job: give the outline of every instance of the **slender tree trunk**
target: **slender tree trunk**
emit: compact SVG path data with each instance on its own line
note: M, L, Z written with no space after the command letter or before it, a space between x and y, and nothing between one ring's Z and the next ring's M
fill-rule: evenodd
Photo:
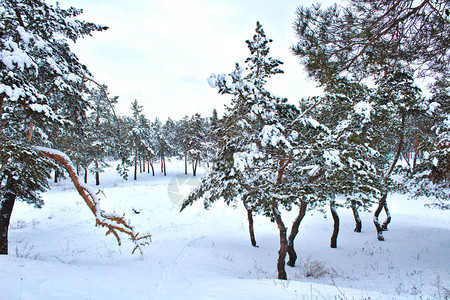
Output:
M331 242L330 247L333 248L337 248L337 241L339 230L339 217L336 208L334 199L333 201L330 201L330 208L334 223L333 232L331 239Z
M285 262L287 251L287 230L282 220L280 211L278 209L277 204L272 204L272 210L273 216L277 224L279 230L280 242L280 247L278 253L277 269L278 273L278 279L287 280L287 274L285 270Z
M164 176L168 175L166 173L166 164L165 155L163 158L163 168Z
M146 165L145 161L145 157L142 157L142 172L140 173L144 172L145 174L146 170L145 169Z
M147 172L150 173L150 158L148 158L147 161Z
M98 160L95 160L95 165L96 169L95 176L96 180L96 184L97 186L100 185L100 177L99 173L100 174L97 170L99 169L99 165Z
M384 193L381 198L378 204L378 206L374 214L374 224L376 228L377 232L377 237L379 241L383 241L385 240L382 233L383 231L383 230L378 218L383 208L385 203L386 203L387 193Z
M54 174L54 182L57 183L58 183L58 177L59 173L57 169L55 169Z
M388 229L388 225L391 221L391 215L387 205L387 201L386 200L383 206L384 209L387 216L386 220L384 221L382 225L382 229L383 231L387 231Z
M136 150L134 160L134 180L137 180L137 158L138 160L137 156L138 154Z
M83 168L84 168L84 183L87 184L88 182L88 169L85 165Z
M152 176L155 176L155 172L154 168L153 163L150 163L150 164L152 171Z
M352 200L351 203L351 205L355 222L355 227L354 231L357 232L361 232L362 228L362 223L358 212L358 208L355 200Z
M194 159L192 163L193 169L193 176L196 176L197 172L198 161L199 161L198 157Z
M139 162L139 170L141 174L142 172L142 159L140 154L138 158Z
M0 199L0 255L5 254L3 255L8 255L8 230L11 216L16 197L14 190L14 182L10 175L8 176L6 184L7 192L3 195L3 199Z
M288 236L287 250L289 257L287 264L289 266L294 267L297 259L297 255L294 248L294 241L299 231L299 227L306 213L307 205L307 203L302 201L301 203L299 212L296 218L293 223L289 237Z
M76 172L77 176L80 176L80 170L78 162L76 165Z
M247 211L247 215L249 224L249 230L251 245L255 247L258 247L256 242L254 230L254 226L252 210L248 205L246 200L248 196L247 194L246 196L244 196L243 202L244 206Z
M187 155L187 151L184 152L185 164L185 175L189 174L188 173L188 162Z

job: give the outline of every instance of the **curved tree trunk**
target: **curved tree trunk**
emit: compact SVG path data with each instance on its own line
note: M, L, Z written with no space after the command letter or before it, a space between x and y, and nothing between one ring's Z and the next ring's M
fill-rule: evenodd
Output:
M354 231L357 232L361 232L362 228L362 223L358 212L358 208L355 200L352 200L351 202L351 206L355 222L355 227Z
M152 176L155 176L155 172L154 168L153 163L150 162L150 164L152 171Z
M380 242L385 240L382 233L383 229L387 231L387 226L391 220L391 216L387 206L387 190L382 195L379 202L378 206L374 214L374 219L373 221L377 231L377 237ZM396 153L389 169L384 176L384 182L390 176L394 169L397 163L402 151L404 140L404 130L406 114L405 112L402 112L401 117L401 124L399 136L399 141ZM383 225L381 226L378 218L380 213L383 208L386 210L387 218Z
M388 225L391 221L391 215L387 205L387 201L386 200L383 206L385 211L385 212L387 216L386 220L384 221L382 225L382 229L383 231L387 231L388 229Z
M251 245L255 247L258 247L256 242L254 230L254 225L252 212L253 212L251 208L248 205L246 200L248 196L247 194L246 196L244 196L243 202L244 206L247 211L247 215L249 224L249 230Z
M273 216L276 222L279 229L280 243L280 248L278 252L277 270L278 272L278 279L287 280L287 274L285 270L285 262L287 251L287 230L282 220L280 211L278 209L277 204L273 204L272 206L272 210Z
M9 175L7 179L6 186L7 190L2 199L0 199L0 255L8 255L8 232L10 220L13 208L15 202L16 196L14 192L14 180Z
M332 234L330 247L333 248L337 248L337 241L339 230L339 218L335 205L335 201L333 200L334 201L330 201L330 208L334 223L333 232Z
M307 205L307 203L302 201L301 203L299 212L296 218L293 223L290 234L288 238L287 250L289 257L287 264L289 266L294 267L297 257L297 255L294 248L294 241L298 233L299 229L299 227L306 213Z
M386 202L387 194L388 193L384 193L381 198L379 202L378 206L374 214L374 218L373 221L377 231L377 237L379 241L383 241L385 240L382 233L383 231L383 230L378 218Z

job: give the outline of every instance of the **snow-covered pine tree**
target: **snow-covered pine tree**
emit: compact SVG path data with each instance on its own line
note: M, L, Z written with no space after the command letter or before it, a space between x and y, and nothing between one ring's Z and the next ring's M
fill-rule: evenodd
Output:
M223 200L229 205L243 200L249 213L249 225L251 237L252 224L250 218L252 212L262 212L276 222L279 229L280 241L279 257L277 262L278 278L286 280L285 261L287 250L287 231L281 216L280 205L290 209L297 198L292 192L292 183L286 176L290 167L295 165L293 161L306 153L295 149L301 134L296 130L297 126L317 128L321 127L319 123L303 115L292 105L286 104L287 100L273 95L265 89L266 82L273 75L284 72L278 67L283 63L268 56L269 50L268 44L273 40L267 38L262 27L258 21L253 39L246 41L251 54L246 60L246 73L238 63L231 74L211 75L207 82L213 87L217 87L219 93L233 95L232 101L218 127L219 147L210 172L197 189L192 192L183 204L182 210L202 197L206 209L217 200ZM256 244L253 234L252 245Z
M122 217L99 210L96 195L80 183L68 157L61 152L47 148L34 146L39 145L51 146L45 134L46 129L54 124L63 124L69 120L71 115L78 118L84 115L89 104L83 96L82 84L90 75L86 68L70 50L66 38L74 41L93 32L106 29L106 27L74 19L83 11L75 8L61 9L58 5L52 6L41 0L20 1L10 0L1 2L0 17L0 107L1 118L0 133L1 146L0 153L0 167L1 171L0 184L0 254L6 254L8 250L7 245L8 225L15 200L22 200L39 206L43 204L39 193L48 187L47 179L53 164L49 159L56 161L65 167L80 194L84 199L96 217L97 224L108 228L108 233L113 233L120 244L119 231L128 234L139 249L142 241L129 225ZM59 97L50 97L57 93Z
M88 128L87 132L92 142L88 144L92 149L91 151L87 151L87 153L92 153L93 166L89 170L95 174L96 185L100 185L100 173L104 171L104 168L109 166L106 160L110 157L114 147L114 138L118 130L119 125L113 112L114 106L117 102L118 97L108 97L107 86L103 84L103 86L91 89L89 92L89 100L91 104L91 111L87 119Z
M186 115L180 120L176 123L176 134L178 143L177 144L179 149L180 155L182 155L184 159L184 170L186 176L188 173L188 156L190 140L190 137L188 133L189 131L189 117Z
M433 202L427 205L446 210L450 209L449 198L450 200L450 81L446 78L439 78L433 85L432 92L427 111L427 115L431 121L430 132L422 137L421 142L417 144L418 151L423 152L423 157L417 164L410 177L410 186L413 191L413 197L426 196L432 198Z
M192 165L192 172L193 176L197 176L197 169L200 161L206 159L207 143L207 136L206 138L207 130L207 125L206 120L202 118L200 114L196 113L197 114L192 115L188 123L188 129L187 133L189 142L188 147L188 152Z
M143 147L143 141L145 137L144 133L144 129L145 123L143 123L144 119L141 118L142 114L142 107L137 100L134 100L131 105L132 117L130 118L131 128L130 136L131 148L131 152L133 157L134 171L134 180L137 180L138 168L138 164L140 160L140 154Z

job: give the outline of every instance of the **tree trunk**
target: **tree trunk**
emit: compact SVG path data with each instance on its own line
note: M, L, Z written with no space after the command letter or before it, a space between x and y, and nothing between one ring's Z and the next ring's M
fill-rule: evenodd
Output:
M389 211L387 207L387 191L382 194L378 206L374 214L374 219L373 221L377 231L377 237L380 242L385 240L382 233L384 226L387 231L387 226L391 220L391 216ZM389 169L384 176L384 184L387 178L391 175L399 159L404 142L404 132L406 113L402 111L401 118L401 124L399 136L399 140L397 150L393 160ZM387 216L386 221L381 226L378 218L380 213L383 208L385 209Z
M150 158L148 158L147 161L147 173L150 173Z
M97 186L100 185L100 175L99 175L100 173L98 172L99 166L99 164L97 160L95 160L95 164L96 170L95 174L96 184Z
M198 161L199 161L198 157L194 159L192 163L193 172L193 176L196 176L197 172Z
M358 211L357 205L355 200L352 200L351 203L351 205L355 222L355 227L354 231L357 232L361 232L362 228L362 224Z
M377 237L379 241L383 241L385 240L382 233L383 230L378 218L386 202L387 194L388 193L384 193L381 198L379 202L378 206L374 214L374 217L373 221L377 231Z
M16 197L14 190L14 182L10 175L7 179L6 186L7 190L2 199L0 199L0 255L5 254L3 255L8 255L8 230L11 216Z
M249 195L244 196L243 202L244 206L247 211L247 215L249 224L249 230L251 245L255 247L258 247L256 242L254 230L254 224L253 219L252 210L248 205L246 201L246 200L248 196Z
M58 170L56 169L54 173L54 183L58 183L58 177L59 173L58 175Z
M278 252L277 270L278 272L278 279L287 280L287 274L285 270L285 262L287 251L287 230L282 220L280 211L278 209L277 204L272 204L272 210L273 216L277 224L279 230L280 242L280 248Z
M152 171L152 176L155 176L155 172L154 167L152 163L150 163L150 164Z
M142 172L140 173L144 172L145 174L146 170L145 169L146 165L145 161L145 157L142 157Z
M388 225L391 221L391 215L387 205L387 201L386 200L383 206L385 211L385 212L387 216L386 220L384 221L382 225L382 229L383 231L387 231L388 229Z
M83 167L85 172L84 173L84 183L87 184L88 182L88 169L87 167Z
M137 152L135 153L134 162L134 180L137 180Z
M289 266L294 267L296 262L297 256L297 255L294 248L294 241L299 231L299 227L306 213L307 205L307 203L302 201L301 203L299 212L296 218L293 223L290 234L288 238L287 250L289 257L287 264Z
M166 175L166 163L165 156L163 156L163 171L165 177Z
M185 175L189 174L188 173L188 163L187 156L187 152L186 150L184 154L185 162Z
M333 232L331 239L331 245L330 243L331 248L337 248L337 241L339 230L339 218L335 205L335 201L333 200L334 201L330 201L330 208L334 223Z
M138 156L139 166L139 170L140 172L138 173L142 173L142 159L141 155Z

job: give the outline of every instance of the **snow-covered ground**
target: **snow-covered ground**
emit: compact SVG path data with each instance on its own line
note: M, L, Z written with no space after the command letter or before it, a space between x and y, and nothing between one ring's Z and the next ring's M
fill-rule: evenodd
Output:
M333 221L319 213L307 214L301 225L295 246L300 258L295 268L287 267L289 281L276 280L276 261L279 242L277 226L261 215L255 217L255 231L259 249L250 246L245 209L239 205L235 209L219 202L206 212L200 202L180 213L175 203L197 180L182 174L183 165L179 162L168 163L168 176L140 174L138 181L123 181L112 168L102 175L102 208L110 212L125 213L138 232L151 232L153 241L147 246L143 257L131 253L133 245L125 239L119 248L113 235L105 237L106 229L95 227L94 217L68 180L52 185L52 189L43 195L46 205L40 210L21 202L15 204L9 234L10 256L0 256L0 299L331 299L445 299L445 288L450 288L450 220L448 212L424 208L425 200L409 200L404 195L390 195L388 199L393 219L389 231L385 233L386 242L377 241L371 213L362 213L363 233L355 233L351 210L339 209L341 224L337 249L330 249L329 244ZM315 264L323 274L317 278L304 276ZM290 226L297 212L283 212L285 223Z

